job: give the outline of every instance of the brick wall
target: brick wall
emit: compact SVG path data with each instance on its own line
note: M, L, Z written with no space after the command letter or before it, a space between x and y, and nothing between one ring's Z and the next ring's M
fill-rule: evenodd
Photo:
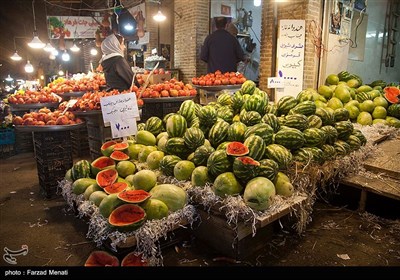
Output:
M206 73L206 64L199 59L200 49L203 42L209 31L209 1L201 0L174 0L174 6L175 10L181 17L175 14L174 31L174 68L180 69L180 79L186 83L190 81L192 77L198 76Z
M305 56L303 82L303 88L317 88L319 60L315 46L315 42L316 38L321 36L321 34L314 34L318 29L314 27L322 25L321 21L322 13L322 1L316 0L295 0L288 3L277 3L277 20L284 19L304 19L306 22L306 33ZM276 75L273 72L275 56L272 43L275 39L273 30L274 26L274 3L271 1L264 1L262 8L262 19L260 61L260 82L259 87L270 94L271 99L273 99L273 92L267 88L267 78Z

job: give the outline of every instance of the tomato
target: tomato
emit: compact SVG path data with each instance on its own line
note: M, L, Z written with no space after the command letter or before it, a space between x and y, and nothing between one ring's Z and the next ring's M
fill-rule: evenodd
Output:
M214 85L221 85L222 83L220 79L216 79L214 82Z

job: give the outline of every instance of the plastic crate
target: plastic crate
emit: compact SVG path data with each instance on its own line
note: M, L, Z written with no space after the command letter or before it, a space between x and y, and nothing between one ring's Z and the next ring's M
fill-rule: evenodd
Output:
M16 141L15 145L16 147L16 152L19 153L32 152L34 151L34 147L33 142L32 132L22 132L17 130L15 133Z
M84 127L84 128L71 131L71 139L73 154L79 157L85 155L89 154L90 149L89 148L88 136L87 127Z
M15 142L15 132L13 128L6 128L0 130L0 145L7 145L14 144Z
M37 165L37 169L41 191L48 199L56 193L58 182L63 179L67 170L72 167L73 163L72 154L72 147L70 131L56 131L52 132L34 132L34 146Z
M158 98L159 102L158 103L156 99L145 100L142 109L141 122L144 122L151 117L156 116L162 119L166 115L170 113L175 113L179 111L181 104L186 100L191 99L193 98Z

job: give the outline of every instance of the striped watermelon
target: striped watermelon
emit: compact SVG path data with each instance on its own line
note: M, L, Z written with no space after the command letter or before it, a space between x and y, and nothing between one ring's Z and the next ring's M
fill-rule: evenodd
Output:
M243 106L242 108L249 112L250 111L255 111L259 113L260 115L264 114L264 109L266 105L263 97L257 94L253 94L245 101Z
M306 163L306 164L312 161L313 159L313 154L310 148L304 147L299 149L298 149L293 152L293 160L299 162Z
M302 131L308 128L309 126L309 122L306 116L302 114L291 114L293 115L288 115L284 117L284 125L288 127L294 128L299 130Z
M277 115L277 108L276 104L272 103L270 103L266 106L265 111L266 112L264 113L269 114Z
M288 168L291 163L293 159L293 157L291 153L288 149L281 145L277 144L271 144L267 146L266 145L266 149L265 153L268 158L273 160L278 164L279 168L280 169L284 169Z
M305 142L304 146L309 147L313 147L320 146L324 144L325 144L326 138L326 134L323 130L316 128L310 128L303 131Z
M249 95L253 94L253 93L256 88L256 84L251 80L247 80L242 84L241 88L241 92L244 94L249 94Z
M223 106L231 106L232 104L233 103L231 94L228 92L223 92L223 93L219 95L217 99L217 103L221 104Z
M186 119L182 116L177 114L174 114L167 119L166 126L166 130L168 134L169 137L182 137L184 134L187 128L187 123Z
M354 128L352 123L349 121L342 121L335 123L335 127L338 133L338 139L345 140L352 134Z
M323 127L324 126L327 125L333 125L334 123L334 115L326 108L318 107L316 110L315 115L319 116L321 118Z
M284 129L277 132L274 136L274 143L279 144L289 149L297 149L302 147L305 143L305 139L302 132L300 130L293 128L288 127Z
M220 174L227 172L231 169L231 163L229 160L225 150L216 150L215 152L211 153L207 161L207 167L209 172L211 176L217 177Z
M251 126L256 124L260 122L261 120L261 116L258 112L254 111L250 111L248 112L244 109L242 109L240 115L240 121L246 125L247 126Z
M211 128L208 135L208 139L213 147L216 148L216 147L227 139L228 131L230 125L226 121L220 120L222 121L217 121Z
M145 127L145 123L140 123L138 124L137 125L137 131L145 130L144 129Z
M270 159L264 159L258 162L260 163L260 164L258 172L258 176L260 177L264 177L274 182L274 181L279 170L279 166L274 160Z
M277 116L273 114L269 113L268 113L263 116L261 121L269 125L274 131L275 132L279 131L280 127L280 123Z
M265 145L263 140L260 136L253 134L252 134L246 138L244 142L244 145L248 147L249 151L248 156L249 156L255 160L261 160L263 157L265 149Z
M354 135L350 135L346 141L345 142L349 144L351 149L351 151L353 151L358 150L361 146L361 141L358 137Z
M336 158L336 154L337 154L334 146L326 144L321 146L321 150L323 151L326 160L334 160Z
M200 122L198 117L196 116L194 117L193 117L188 126L189 127L198 127L196 128L200 127Z
M192 100L185 100L181 105L179 111L177 112L181 115L190 123L191 120L196 116L195 113L195 108L196 106L194 101Z
M336 140L337 142L338 137L338 133L336 129L332 126L326 125L328 126L325 126L321 127L321 130L325 132L326 137L326 141L324 141L328 144L333 145Z
M207 165L207 161L209 157L215 150L214 148L208 145L202 145L195 150L193 157L193 163L197 166L205 166Z
M243 142L245 138L244 138L246 130L247 130L247 126L241 122L234 122L229 126L228 131L227 140L230 141L234 141Z
M198 147L204 144L205 138L203 131L202 132L199 128L193 127L187 129L183 137L185 145L189 148L189 150L193 151Z
M245 184L249 181L257 176L259 172L259 169L260 163L252 158L248 156L243 156L241 157L236 157L233 162L233 167L232 165L233 172L236 178L238 178L241 182Z
M240 111L244 103L242 92L238 91L232 96L232 105L231 105L234 112L234 114L238 114Z
M357 136L361 142L362 147L363 146L367 143L367 139L366 138L363 134L359 129L353 129L352 134L353 135Z
M163 131L164 127L163 126L163 121L159 118L155 116L148 118L145 124L144 130L146 130L150 132L156 136Z
M167 155L163 157L160 162L160 166L159 167L163 174L164 174L167 176L173 176L174 172L173 171L176 164L180 161L181 161L181 158L175 155Z
M334 143L334 147L336 151L337 155L344 156L348 154L351 150L351 146L349 144L342 140L338 140Z
M311 128L312 127L317 128L321 128L322 126L322 121L320 117L316 115L312 115L307 118L308 122L308 126Z
M312 101L305 101L298 103L296 106L289 111L289 114L302 114L306 116L309 116L315 114L316 110L316 106L314 102Z
M277 104L277 115L287 115L291 109L295 107L297 105L298 101L292 96L284 96L280 98Z
M223 106L219 108L218 107L217 113L217 117L220 118L229 123L232 123L233 117L234 116L233 111L230 106Z
M89 178L91 174L91 166L89 161L85 160L80 160L74 164L71 169L71 176L74 181L81 178Z
M350 120L349 119L350 115L348 110L344 108L339 108L334 110L334 118L335 122L344 121Z
M245 133L244 135L244 139L248 138L249 136L254 134L260 136L263 140L265 145L268 145L273 143L273 135L274 131L273 130L268 124L264 123L259 123L255 125L248 128Z
M204 106L197 112L197 117L198 117L200 122L200 126L209 127L211 127L217 120L217 113L216 109L212 106L208 105Z
M182 158L187 158L191 151L189 149L185 144L185 140L181 137L171 137L173 138L168 138L168 139L165 145L165 149L167 153L172 155L176 155Z

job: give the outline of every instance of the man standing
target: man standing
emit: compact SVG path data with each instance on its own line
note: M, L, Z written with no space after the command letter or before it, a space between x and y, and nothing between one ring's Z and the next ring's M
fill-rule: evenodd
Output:
M222 73L229 72L237 72L237 63L246 59L243 51L237 39L233 36L225 29L227 25L227 17L215 17L215 23L217 30L211 34L207 36L201 49L200 59L207 63L207 72L212 73L219 69Z

